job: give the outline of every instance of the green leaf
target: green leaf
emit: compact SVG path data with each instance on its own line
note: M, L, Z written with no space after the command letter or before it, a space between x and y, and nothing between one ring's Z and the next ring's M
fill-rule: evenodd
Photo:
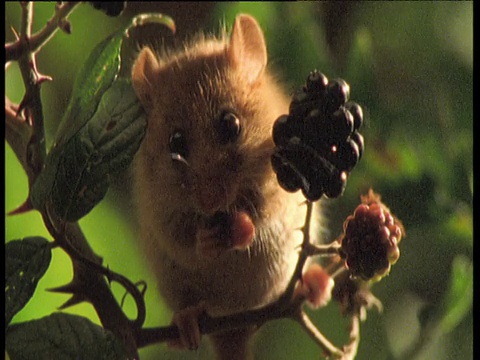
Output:
M16 324L9 327L6 336L6 349L12 360L28 360L73 359L77 360L86 359L109 359L113 360L128 359L125 349L112 333L93 323L86 318L69 314L55 313L49 316L37 320Z
M431 329L433 328L441 334L446 334L455 328L462 320L471 308L473 303L473 265L471 261L463 256L457 256L453 261L449 285L445 294L442 300L437 306L425 308L419 315L419 319L423 329Z
M29 237L22 240L14 240L5 244L5 327L7 327L14 315L22 309L33 295L39 281L45 273L50 263L51 257L51 249L50 244L46 239L39 237Z
M56 175L57 169L65 144L85 125L95 112L103 94L112 84L120 71L120 51L124 33L124 28L109 37L96 46L77 76L72 92L70 102L59 126L54 144L47 157L44 169L33 185L30 195L34 207L40 210L50 195Z
M129 82L125 80L117 80L104 94L97 110L94 115L80 131L63 147L63 151L60 156L52 191L52 199L55 212L67 221L76 221L88 213L105 196L112 176L124 169L129 165L139 147L144 135L146 126L146 116Z
M85 140L91 144L96 144L93 140L97 140L101 143L111 140L108 134L106 140L96 137L88 139L87 133L93 129L100 129L102 125L111 126L112 122L117 122L119 119L99 119L100 116L116 116L123 111L121 122L124 126L129 122L144 122L140 116L128 119L128 116L137 114L138 103L129 102L135 109L129 112L121 103L125 100L120 97L114 100L118 106L112 113L99 108L105 92L115 84L119 75L121 64L121 49L124 40L132 28L148 23L158 23L168 26L174 31L175 27L173 21L170 17L159 14L140 14L134 18L130 24L114 33L95 47L77 76L72 93L69 105L61 121L54 144L47 157L45 167L33 185L30 194L30 198L35 208L41 210L52 196L56 185L60 184L57 175L63 171L69 171L78 165L68 161L65 147L69 147L69 155L73 154L81 141ZM104 179L98 184L92 184L98 177L82 179L81 185L89 184L79 195L88 197L89 207L76 210L71 208L76 201L70 195L78 190L78 180L69 175L67 179L72 182L74 188L70 190L65 198L67 202L53 205L61 211L67 210L67 213L60 213L68 220L76 220L87 213L104 195L108 186L108 179ZM130 143L129 152L133 149L137 150L139 146L130 145L141 141L137 132L127 132L121 135L123 143ZM90 156L98 156L106 161L112 154L98 153L74 154L84 159ZM112 149L118 151L126 150L113 141ZM100 165L103 172L106 165L103 161ZM112 90L112 93L118 95L119 90ZM94 191L94 196L90 196L89 191ZM132 139L125 139L129 135L133 135ZM82 164L86 166L92 165L87 162ZM98 168L93 173L98 176ZM111 102L112 94L107 96ZM89 124L95 120L96 125ZM98 160L93 159L93 164ZM124 166L124 161L119 162ZM111 169L107 172L111 175ZM55 200L59 200L58 195ZM79 148L85 149L85 146Z
M448 333L457 326L471 308L473 303L473 265L470 260L462 256L457 256L452 263L452 269L449 287L443 301L443 312L440 324L442 333Z

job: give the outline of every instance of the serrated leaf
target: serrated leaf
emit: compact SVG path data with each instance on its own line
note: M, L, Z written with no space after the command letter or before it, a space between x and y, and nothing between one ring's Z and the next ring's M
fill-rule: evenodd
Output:
M5 244L5 328L9 324L14 315L22 309L33 295L39 280L40 280L47 270L51 260L51 249L50 244L46 239L39 237L29 237L22 240L14 240Z
M112 176L124 169L129 165L138 149L143 138L146 126L146 117L144 111L128 81L119 79L104 94L97 110L94 115L80 131L63 147L63 151L60 157L52 191L53 205L56 213L67 221L75 221L87 214L105 196Z
M96 359L111 360L128 359L125 349L119 340L109 331L93 323L89 319L75 315L60 313L55 313L42 319L11 325L6 334L6 349L12 360L39 360L62 359L69 360Z
M113 85L119 74L121 62L121 51L122 45L128 31L137 26L152 22L162 24L175 31L174 21L169 17L159 14L140 14L132 19L131 23L114 33L95 47L77 76L72 93L71 99L60 125L52 148L48 155L44 169L33 185L30 194L30 198L35 208L41 210L47 200L51 197L59 166L63 160L64 148L90 120L97 111L104 92ZM105 188L105 184L98 184L101 189Z

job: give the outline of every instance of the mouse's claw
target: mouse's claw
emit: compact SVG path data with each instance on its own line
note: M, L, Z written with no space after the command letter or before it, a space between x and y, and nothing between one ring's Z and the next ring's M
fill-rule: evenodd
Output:
M202 302L197 305L185 308L175 313L171 322L178 327L180 338L173 340L167 342L168 346L179 349L197 350L200 344L201 336L198 321L199 316L207 310L204 302Z

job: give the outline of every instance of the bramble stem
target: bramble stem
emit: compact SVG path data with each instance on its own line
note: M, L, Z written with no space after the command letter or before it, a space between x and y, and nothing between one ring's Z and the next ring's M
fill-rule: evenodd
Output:
M310 336L322 349L327 357L332 357L330 356L338 357L343 357L343 352L332 344L318 329L308 316L303 310L301 310L292 318L299 323L302 327Z
M313 210L313 203L309 201L306 202L307 209L304 224L302 228L303 240L296 267L290 281L284 294L280 297L278 301L286 305L290 303L293 296L294 292L297 282L301 279L304 266L309 256L308 252L308 248L312 245L310 242L310 226Z
M22 54L28 51L35 53L39 51L55 34L58 30L60 25L70 14L80 2L64 2L61 4L56 5L54 14L51 19L47 22L46 26L33 35L30 34L28 43L17 41L5 45L5 61L7 62L19 60ZM22 24L21 34L27 28L28 23ZM25 8L32 7L31 3L27 1ZM30 17L30 25L32 18L34 17ZM31 25L29 30L31 33Z
M330 257L338 254L341 247L341 244L337 241L335 241L329 244L313 244L309 243L306 247L306 252L307 252L309 256L317 256Z
M22 16L20 37L17 43L21 44L26 50L20 53L18 60L19 65L26 91L17 112L22 112L27 123L32 127L33 133L28 144L26 158L29 168L33 170L31 173L32 178L29 178L30 186L40 172L43 166L46 155L46 148L42 105L40 95L40 88L42 76L37 71L35 55L32 51L28 50L28 44L30 39L33 17L33 6L32 2L21 2L22 10Z
M353 315L350 320L350 331L349 338L350 342L344 346L344 354L341 360L353 360L357 353L360 340L360 315Z

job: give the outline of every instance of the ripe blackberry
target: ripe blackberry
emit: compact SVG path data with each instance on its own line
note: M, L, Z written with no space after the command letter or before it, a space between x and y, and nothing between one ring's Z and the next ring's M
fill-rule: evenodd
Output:
M398 245L404 232L402 223L392 215L387 207L380 201L380 197L371 190L366 197L362 197L362 203L356 209L353 215L348 216L344 223L344 232L341 242L340 254L345 260L346 267L350 270L351 275L367 280L377 281L388 274L392 265L396 263L400 255Z
M301 188L306 198L312 201L316 201L324 194L330 197L340 197L345 188L348 173L355 167L363 153L364 147L363 138L358 131L363 121L363 116L361 108L358 104L348 101L350 89L348 84L342 79L328 80L326 76L317 71L312 71L307 78L305 85L295 91L289 109L289 114L280 116L275 123L273 129L273 139L276 146L276 155L272 157L272 165L281 186L288 191L295 191ZM275 157L283 159L278 161Z

